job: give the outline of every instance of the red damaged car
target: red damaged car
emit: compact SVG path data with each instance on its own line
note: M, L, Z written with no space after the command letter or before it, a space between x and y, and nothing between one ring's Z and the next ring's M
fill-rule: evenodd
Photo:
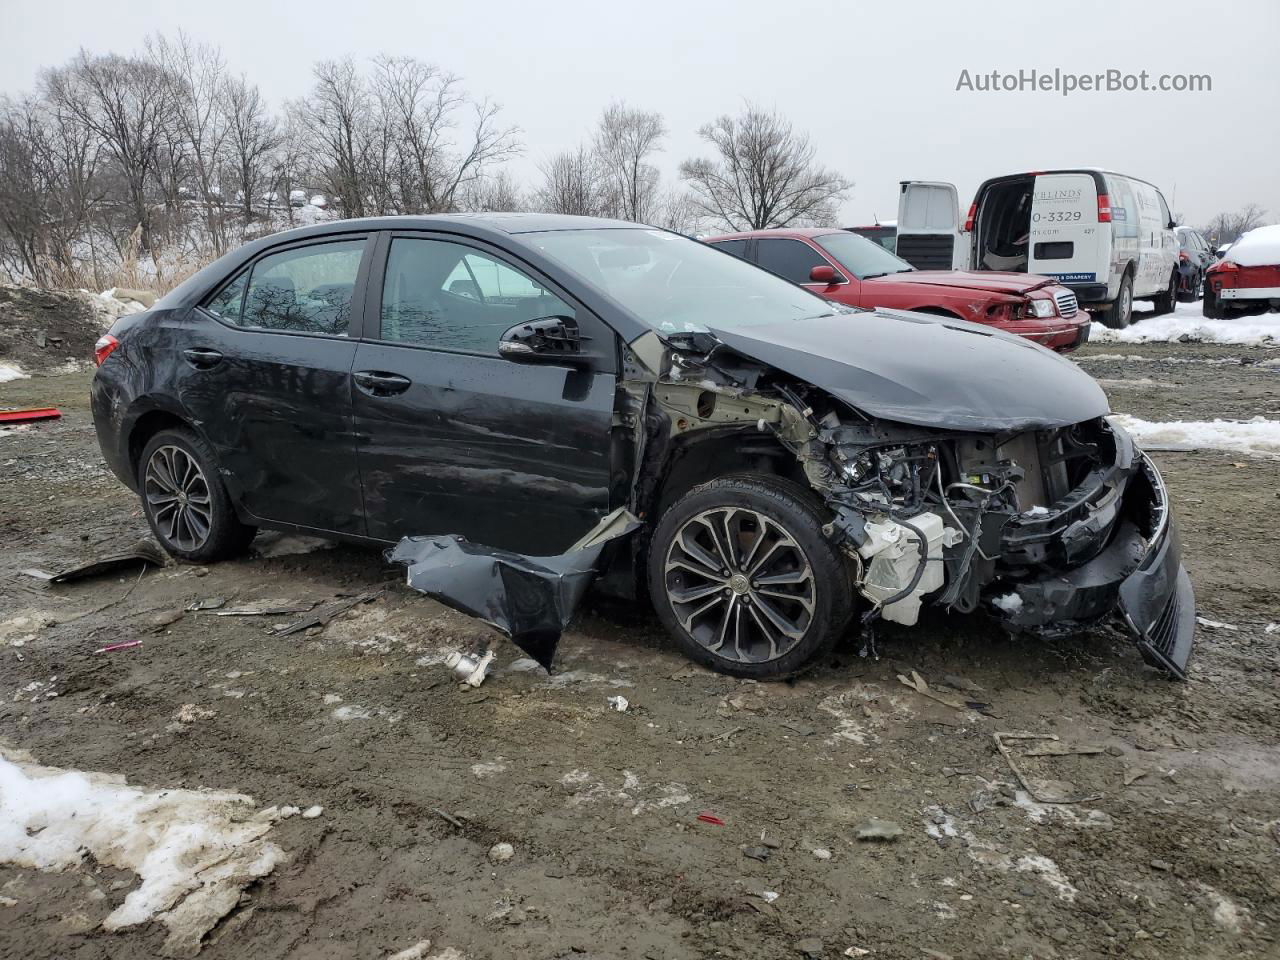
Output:
M991 325L1063 353L1074 349L1088 339L1089 314L1078 310L1076 295L1053 279L1012 272L919 271L873 241L846 231L820 228L763 230L710 237L705 242L799 284L828 299L850 306L896 308L945 316Z
M1256 228L1248 232L1232 245L1221 260L1209 267L1205 275L1203 313L1205 317L1218 318L1258 314L1280 308L1280 224Z

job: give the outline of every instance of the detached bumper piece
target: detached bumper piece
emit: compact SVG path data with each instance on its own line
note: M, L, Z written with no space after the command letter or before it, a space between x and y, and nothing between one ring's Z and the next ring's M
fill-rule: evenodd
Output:
M1093 626L1117 612L1134 637L1145 661L1185 681L1195 632L1195 600L1190 580L1181 563L1181 548L1162 477L1149 459L1142 455L1142 471L1131 479L1124 496L1123 510L1109 544L1092 559L1057 575L1013 586L1012 593L993 601L1002 620L1011 628L1061 636Z
M621 508L611 513L564 554L546 557L528 556L474 544L459 536L404 537L388 554L388 561L407 566L407 585L458 611L481 620L508 636L515 644L550 672L558 642L597 573L601 555L611 541L634 532L641 524L628 510Z

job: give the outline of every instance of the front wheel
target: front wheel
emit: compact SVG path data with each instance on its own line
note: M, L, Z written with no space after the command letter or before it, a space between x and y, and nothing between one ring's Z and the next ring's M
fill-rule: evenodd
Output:
M667 510L658 524L650 546L648 573L650 593L661 621L690 658L721 673L758 679L778 679L796 674L829 649L848 624L853 608L853 589L848 567L840 552L822 532L823 519L812 497L796 484L766 475L721 478L694 488Z
M213 453L206 443L193 433L182 429L161 430L147 443L139 460L138 473L143 509L154 536L169 555L194 563L206 563L228 558L244 551L256 533L256 528L240 523L218 474Z

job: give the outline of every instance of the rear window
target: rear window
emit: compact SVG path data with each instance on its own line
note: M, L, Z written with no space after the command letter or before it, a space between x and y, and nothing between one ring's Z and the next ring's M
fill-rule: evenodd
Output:
M1072 259L1074 253L1074 242L1043 242L1034 244L1033 255L1036 260Z

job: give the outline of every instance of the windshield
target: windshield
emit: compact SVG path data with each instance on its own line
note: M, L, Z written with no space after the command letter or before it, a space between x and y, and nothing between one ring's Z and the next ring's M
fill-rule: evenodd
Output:
M734 329L826 315L846 309L733 256L694 240L660 230L638 228L553 231L523 235L522 239L583 280L601 289L643 322L662 333L704 333L710 328Z
M849 232L842 232L817 237L813 240L860 280L897 273L908 272L914 269L910 264L891 253L882 246L863 237Z

